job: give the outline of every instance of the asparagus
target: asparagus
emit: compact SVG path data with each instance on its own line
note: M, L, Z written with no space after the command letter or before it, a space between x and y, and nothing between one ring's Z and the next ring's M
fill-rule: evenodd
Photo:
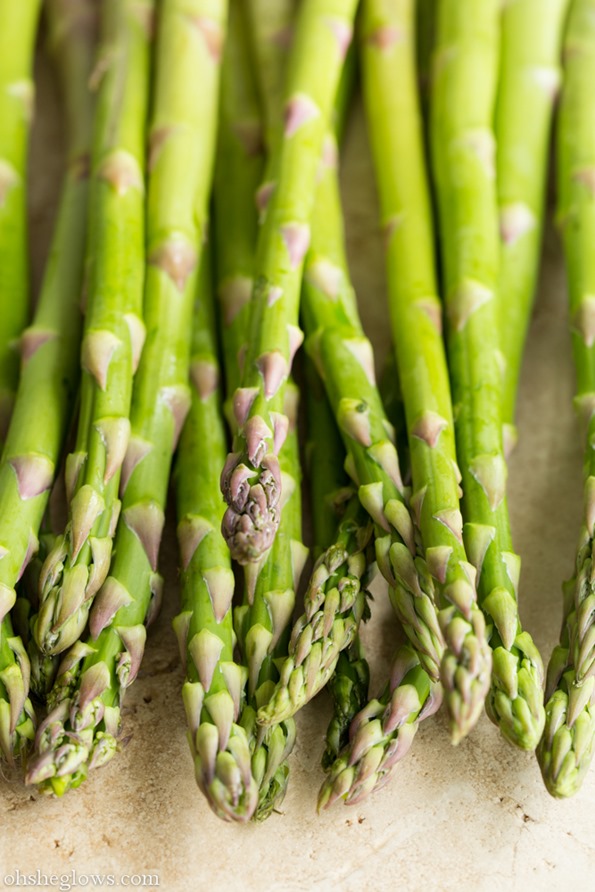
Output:
M542 660L528 632L522 630L518 613L517 590L521 559L513 552L506 498L506 464L503 453L501 409L502 378L499 364L498 289L498 241L496 195L493 164L494 140L492 129L499 37L499 3L495 0L483 3L442 1L439 11L434 90L431 105L431 140L441 226L447 322L447 343L454 403L457 451L463 477L464 540L468 557L477 569L480 604L486 618L493 656L491 688L486 701L487 713L506 739L524 749L534 749L544 726Z
M87 174L91 124L87 80L94 52L95 14L92 3L87 0L67 4L54 0L48 4L50 45L56 59L65 102L69 149L66 172L51 250L34 319L21 338L22 371L0 467L0 609L0 749L9 762L32 741L34 730L34 713L28 697L30 666L21 638L13 634L9 612L16 600L15 586L38 548L38 535L73 406L78 374L78 349L80 338L80 318L78 307L82 282L88 179Z
M260 114L248 45L245 39L240 4L232 5L230 38L227 45L222 94L220 138L215 186L215 199L219 293L221 308L222 340L229 405L240 382L239 358L245 353L247 330L246 322L254 268L254 244L256 240L256 209L253 198L262 176L263 160ZM271 642L271 654L248 654L244 648L244 659L252 665L259 679L254 682L239 720L249 742L253 776L258 784L258 803L253 816L256 821L265 819L280 803L285 793L288 777L287 758L295 740L295 724L289 721L264 733L256 724L256 710L267 694L276 675L273 658L286 647L285 627L289 620L294 598L294 562L297 576L305 558L303 546L299 543L299 492L288 517L283 521L279 537L267 560L246 569L245 605L237 613L236 622L240 637L263 641L272 625L280 643ZM292 434L282 451L281 458L286 461L288 447L295 451L287 469L296 474L295 438ZM235 422L233 410L226 413L233 433ZM285 602L285 619L275 608ZM253 662L263 660L261 671ZM253 618L257 627L248 632ZM293 530L286 528L289 519Z
M5 439L18 381L19 359L15 345L21 335L29 316L29 288L26 209L26 174L28 137L34 98L34 86L32 76L34 47L40 8L40 0L0 0L0 120L2 124L0 131L0 307L2 318L0 333L0 443Z
M595 230L595 106L592 89L595 72L595 1L575 0L571 8L564 49L565 71L557 133L558 161L558 210L566 259L573 352L577 379L576 405L587 421L583 523L577 549L574 578L565 586L564 613L560 645L556 647L549 663L545 730L538 749L538 759L547 789L555 797L569 797L579 790L590 765L595 749L595 678L594 674L593 569L595 482L595 461L593 447L595 443L595 348L591 308L595 276L592 247Z
M310 238L309 222L321 148L337 87L343 57L351 36L356 0L304 0L300 7L285 92L284 138L280 140L271 160L272 179L260 193L264 219L257 240L255 278L250 311L248 347L244 361L241 387L236 392L234 403L238 432L230 455L222 473L222 488L228 507L222 528L234 557L243 564L258 561L273 542L280 518L281 477L277 455L288 423L283 413L285 383L289 375L292 358L302 339L298 324L298 301L303 262Z
M191 322L197 267L205 234L214 155L219 75L219 51L225 30L227 4L221 0L168 0L162 7L158 34L156 87L150 134L151 156L147 227L147 271L144 309L148 335L136 376L132 401L130 442L122 473L122 512L115 539L115 552L107 578L94 602L89 619L89 637L76 643L63 659L50 699L50 712L38 731L35 754L26 780L59 795L83 782L89 770L105 764L115 753L121 720L120 703L139 670L148 626L158 609L162 587L157 564L172 455L190 402L188 379ZM201 91L194 91L194 84L201 83Z
M375 523L375 548L379 568L391 586L398 585L399 589L391 600L425 667L434 680L438 680L444 644L433 597L433 585L423 560L418 556L413 522L405 498L391 426L388 421L375 383L372 349L362 330L346 264L336 169L336 145L329 133L323 167L319 177L316 211L313 216L312 246L307 256L302 301L307 351L319 370L346 448L348 471L357 487L360 500Z
M354 718L350 727L350 741L331 766L319 793L318 809L328 808L340 798L349 806L358 803L373 791L379 789L387 782L394 767L408 752L421 721L435 713L440 706L442 694L440 686L433 682L420 664L418 656L410 645L404 645L397 649L391 673L390 680L378 699L371 700Z
M234 589L234 579L229 552L220 532L220 525L225 506L218 487L220 461L226 457L227 440L221 415L220 374L208 258L204 255L195 312L192 358L193 386L191 408L182 433L177 464L178 536L182 561L182 610L173 623L180 642L186 678L182 691L189 727L189 740L198 784L214 812L224 820L246 822L252 817L258 802L258 787L252 775L250 742L244 728L237 723L244 698L248 670L235 662L233 654L235 641L230 607ZM232 1L230 12L230 33L237 19ZM229 49L231 39L227 46L223 67L223 85Z
M501 330L507 334L501 340L504 374L503 397L504 449L508 452L515 441L514 412L523 351L536 283L541 240L552 112L560 81L560 45L569 0L554 0L544 3L539 0L517 0L502 9L502 45L495 119L495 130L497 145L497 183L501 248L499 282L500 320Z
M356 635L349 647L340 653L334 672L328 683L328 688L333 704L333 713L325 735L325 748L323 752L321 763L324 770L328 771L348 743L351 724L354 718L368 702L370 675L368 663L365 657L360 636Z
M294 624L289 645L289 654L280 667L280 677L267 705L259 710L258 720L261 724L268 725L284 720L299 710L323 688L332 675L341 651L350 645L357 634L360 621L366 614L367 603L366 572L368 564L366 549L371 537L372 529L357 501L352 500L340 525L335 542L321 555L315 565L305 597L305 612Z
M120 507L118 496L121 468L129 438L132 379L140 354L145 332L141 316L144 267L144 136L149 80L149 35L152 0L111 0L102 6L102 49L94 81L99 83L92 163L84 329L81 350L82 375L79 420L74 452L67 457L66 477L70 519L44 564L40 580L40 610L34 636L41 651L50 654L61 652L75 642L84 629L93 599L105 580L109 567L113 538Z
M440 622L447 648L442 660L440 675L451 720L451 734L455 743L469 733L481 713L490 682L491 654L486 637L485 622L477 603L474 569L468 562L463 543L453 419L447 367L441 332L441 314L434 263L432 215L424 160L423 137L416 83L414 13L413 0L388 3L384 0L364 0L361 26L363 87L379 191L383 227L387 235L388 280L392 330L408 428L413 489L412 504L415 508L424 554L433 577ZM393 86L396 81L402 86L396 92Z

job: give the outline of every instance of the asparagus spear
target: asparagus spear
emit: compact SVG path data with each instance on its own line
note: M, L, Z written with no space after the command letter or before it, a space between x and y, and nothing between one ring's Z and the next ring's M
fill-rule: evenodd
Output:
M349 511L353 511L359 500L352 487L348 486L348 479L344 468L345 450L321 381L311 362L307 362L307 401L309 434L307 448L311 501L311 512L315 554L318 558L331 548L336 537L338 521ZM322 764L325 769L329 767L347 742L350 722L368 700L369 670L358 629L356 629L353 639L339 654L332 674L327 684L333 707L332 715L326 733L326 746L322 758ZM373 569L370 564L365 573L371 576ZM325 599L324 609L329 610Z
M78 375L78 350L80 338L79 300L82 283L91 118L87 81L93 60L95 33L95 10L90 0L67 4L56 0L48 3L49 41L57 63L65 104L69 151L67 168L53 241L34 320L21 339L22 372L0 467L0 594L2 622L0 629L0 748L8 760L34 737L33 710L27 695L31 668L20 637L13 635L9 612L16 599L15 586L38 547L39 530L72 411Z
M507 335L501 339L504 373L503 400L504 446L507 452L515 442L514 411L523 351L536 283L541 240L552 112L560 81L560 44L569 0L517 0L504 6L502 13L502 44L495 121L497 147L497 182L501 246L499 282L500 319L501 329Z
M310 238L309 222L322 143L337 87L342 60L351 36L356 0L304 0L300 7L286 85L284 134L271 162L272 180L260 195L265 216L258 237L255 281L251 304L248 346L243 366L242 383L233 400L239 432L222 474L222 489L229 507L224 519L223 531L235 558L243 564L259 560L272 543L279 523L281 479L277 455L288 423L283 413L285 383L289 375L292 358L303 337L298 327L298 301L303 262Z
M29 315L29 289L26 209L26 172L28 136L33 107L34 87L32 76L34 47L40 8L40 0L0 0L0 120L3 124L0 128L0 309L2 320L0 331L0 443L5 439L18 381L19 359L15 345L22 333Z
M441 666L441 678L451 719L451 736L456 743L470 731L481 713L490 682L491 654L486 637L485 622L477 603L474 568L468 563L462 539L458 484L460 477L456 457L449 380L441 332L441 314L434 263L432 215L424 159L423 138L416 84L414 14L413 0L364 0L361 26L363 87L379 191L383 227L387 235L388 280L392 330L408 428L414 504L426 561L433 577L440 622L447 647ZM395 81L402 86L394 91Z
M464 538L467 554L477 570L480 605L486 617L493 656L491 688L486 701L488 714L509 741L525 749L535 748L544 725L542 660L529 634L521 628L516 595L521 559L513 552L506 498L506 464L503 453L501 408L502 378L499 364L498 239L492 120L496 84L500 10L497 0L483 2L442 0L439 10L434 89L431 105L431 139L441 225L447 322L447 341L456 423L457 451L463 478Z
M76 643L63 659L51 696L51 710L36 737L36 756L29 768L28 781L59 795L83 782L89 770L104 764L114 755L120 724L120 703L139 670L148 625L158 609L162 585L157 563L172 455L190 402L188 379L191 322L197 266L205 232L214 156L219 75L219 50L224 34L227 6L223 0L169 0L162 6L158 35L156 87L150 135L151 151L147 228L148 256L144 310L148 334L135 381L131 415L131 435L122 475L122 515L118 524L111 570L93 605L89 622L89 637ZM200 92L192 86L201 83Z
M214 812L224 820L246 822L252 817L258 802L258 787L252 775L250 742L244 728L237 723L244 698L248 670L234 661L235 638L230 607L234 589L234 579L229 552L220 532L220 526L225 506L218 487L220 461L225 458L227 443L221 412L220 368L218 360L210 267L206 254L202 261L195 313L192 357L193 385L191 408L182 433L177 462L178 535L182 560L182 610L173 623L181 645L186 678L182 691L189 727L189 739L198 784ZM237 20L237 5L232 1L230 11L230 33ZM231 43L229 39L223 66L223 84L225 90L227 61Z
M318 809L327 808L340 798L349 805L356 804L388 781L393 768L408 752L421 721L435 713L440 706L442 694L440 686L433 683L420 664L418 655L408 644L397 649L389 682L378 699L372 700L356 715L351 724L349 743L332 764L319 793Z
M326 731L325 739L326 743L321 760L323 769L327 771L332 768L341 751L347 746L349 739L349 730L355 717L364 707L368 701L370 675L368 663L365 658L360 635L356 635L349 647L340 653L334 672L328 683L328 688L333 704L333 714Z
M336 168L336 145L329 133L325 161L319 177L316 211L313 216L313 241L307 256L302 300L304 325L307 337L306 348L320 372L348 455L347 464L350 475L357 486L360 500L375 522L375 547L379 568L391 585L398 585L398 592L393 595L393 604L425 667L434 680L438 680L444 644L433 597L433 585L424 563L417 555L414 526L405 499L392 428L387 419L375 382L372 349L362 330L346 266Z
M285 413L289 420L288 434L280 453L280 464L284 488L281 521L277 535L266 560L260 569L255 584L248 577L243 606L235 608L234 623L240 647L248 669L248 697L239 720L251 740L253 774L258 784L259 800L253 819L264 820L281 804L286 791L289 773L287 761L295 742L296 731L293 719L287 717L263 730L257 723L257 715L269 702L279 675L277 665L280 659L286 656L288 649L289 625L295 604L295 595L307 555L301 540L301 483L296 425L297 415L297 390L292 385L286 389ZM288 405L288 396L294 405Z
M261 125L253 69L245 36L240 4L233 5L224 69L220 138L215 186L215 199L219 293L221 305L222 339L229 405L240 382L239 359L246 350L247 318L254 266L254 246L256 239L256 211L254 196L262 175L263 162ZM286 722L264 733L256 724L256 709L266 696L276 675L273 658L286 647L285 627L289 620L293 602L294 578L292 563L296 564L296 575L305 559L303 547L299 541L299 501L282 524L280 535L266 561L246 569L247 583L244 607L238 611L238 632L242 638L263 640L273 625L279 641L268 654L244 654L244 659L252 665L263 659L261 672L255 665L254 672L261 677L251 685L250 700L242 711L240 721L249 741L253 775L258 785L258 803L253 820L264 820L281 801L285 793L288 776L287 758L295 740L294 722ZM281 459L286 461L288 447L296 451L295 436L291 436L282 451ZM284 601L287 607L284 620L275 607ZM295 475L296 455L290 459L289 471ZM227 416L233 431L236 422L231 410ZM257 626L247 635L253 617ZM287 530L287 520L292 524L292 530Z
M595 267L592 250L595 228L595 104L592 90L595 76L595 0L575 0L571 8L564 49L565 71L557 133L558 161L558 210L566 259L573 352L577 378L576 406L587 421L583 524L577 549L574 578L565 586L564 613L560 646L556 647L549 663L545 730L538 749L538 759L547 789L555 797L568 797L578 791L589 768L595 749L595 700L593 603L595 596L593 581L593 552L595 537L595 460L593 447L595 442L595 358L593 317L591 310L595 285Z
M149 81L149 35L152 0L110 0L102 6L102 49L95 80L99 82L92 163L85 317L81 357L82 372L80 412L75 449L67 458L68 525L46 560L40 579L40 611L35 632L36 643L44 653L60 653L78 639L86 624L90 606L108 572L114 532L120 508L118 497L121 467L129 440L132 379L141 351L145 330L141 317L144 263L144 137Z

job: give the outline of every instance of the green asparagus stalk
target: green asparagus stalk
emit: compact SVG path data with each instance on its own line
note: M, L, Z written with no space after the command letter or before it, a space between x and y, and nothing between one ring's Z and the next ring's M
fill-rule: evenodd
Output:
M68 162L54 236L34 320L21 339L22 370L13 412L0 467L0 609L0 747L8 761L34 738L33 711L28 695L30 665L21 639L13 634L9 613L16 599L15 586L38 547L38 535L72 411L78 376L78 353L80 338L79 300L82 286L91 117L87 82L93 59L95 38L95 10L90 0L67 4L54 0L48 3L49 42L57 63L64 100L68 138Z
M224 69L221 125L215 193L219 290L222 312L222 338L228 394L232 397L240 382L239 359L246 351L248 304L254 270L254 245L256 241L256 212L254 196L261 179L263 162L260 114L248 45L244 33L240 4L232 5L231 28ZM258 803L253 816L256 821L265 819L282 801L288 781L287 758L295 741L295 724L288 721L264 732L256 724L256 709L265 701L277 675L274 658L287 652L287 627L293 607L295 582L305 558L301 540L299 491L290 497L289 512L284 514L279 534L267 560L246 569L247 584L243 607L236 612L236 622L243 646L244 660L252 671L250 691L239 720L249 742L253 775L258 785ZM281 451L281 463L294 479L297 467L296 436L292 433ZM227 414L233 432L235 422L233 411ZM263 652L257 652L258 641L265 646ZM273 640L265 641L272 630Z
M439 678L444 642L437 615L432 581L424 562L418 557L414 526L405 498L391 426L388 421L376 386L372 348L362 329L348 275L343 242L342 220L336 169L336 145L329 133L323 166L319 176L316 211L313 216L312 246L307 255L302 302L307 351L320 371L348 456L347 465L350 476L358 488L360 500L375 522L375 546L378 565L392 587L398 583L399 591L393 598L393 604L425 667L435 681Z
M281 475L277 456L288 424L283 412L285 385L289 375L292 359L303 338L298 326L298 305L303 262L310 238L310 218L315 184L323 140L335 96L343 58L351 36L356 0L304 0L299 10L285 90L284 138L279 141L270 164L272 179L259 194L264 217L257 241L255 278L250 311L248 347L243 365L242 386L236 391L234 406L238 430L233 449L222 473L222 489L229 507L224 519L223 531L235 558L243 564L259 560L272 543L280 520Z
M421 721L435 713L441 705L442 692L440 686L433 682L421 666L416 652L407 644L397 649L389 682L378 699L372 700L356 715L351 724L348 744L331 766L319 793L318 809L328 808L341 798L348 806L358 803L373 791L379 789L387 782L394 767L408 752Z
M29 127L33 111L34 87L32 76L34 50L41 0L1 0L0 5L0 126L0 308L2 323L0 330L0 442L4 443L17 386L19 367L18 351L15 346L29 318L29 283L26 212L26 174Z
M255 580L247 573L244 603L235 610L234 623L238 641L248 669L248 698L239 720L252 741L252 770L259 787L259 801L253 819L264 820L279 806L285 795L289 773L287 759L295 743L295 724L288 714L264 730L257 723L257 716L269 703L279 676L277 665L288 653L289 627L295 604L295 595L308 552L301 542L301 479L296 425L297 421L297 388L291 383L286 389L285 414L289 421L288 434L279 455L284 488L280 526L267 558L259 568Z
M280 669L280 677L267 705L259 710L258 721L264 725L274 724L287 718L299 710L324 687L332 675L341 651L350 645L357 634L360 622L366 614L367 602L366 588L368 563L367 547L372 535L371 523L354 498L349 505L334 542L320 557L315 565L305 597L305 612L294 624L289 645L289 652Z
M333 674L328 683L328 688L333 705L333 714L327 729L325 739L326 743L321 760L323 769L327 771L332 767L341 752L348 743L351 724L356 715L364 708L369 698L370 671L364 653L360 635L358 633L348 648L341 652Z
M39 579L44 560L55 545L56 535L46 527L47 514L42 523L39 538L39 548L28 564L16 587L17 599L12 614L14 629L21 638L27 652L30 664L30 690L37 702L44 703L54 683L60 660L59 655L45 655L40 652L32 635L38 608Z
M248 670L234 661L235 638L230 607L234 589L234 578L229 551L219 530L225 507L218 485L220 463L227 453L227 439L221 412L222 399L210 266L205 255L201 266L199 290L196 302L192 359L193 387L191 408L182 433L177 462L178 536L182 561L182 610L173 623L181 645L186 678L182 691L189 727L189 740L198 784L214 812L222 819L244 823L252 817L258 802L258 787L252 775L250 742L244 728L237 723L244 700ZM232 0L230 12L230 33L237 18ZM223 64L223 84L227 81L226 74L230 38Z
M497 74L500 4L495 0L484 2L442 0L439 10L434 88L431 106L431 140L441 226L447 322L447 341L456 423L456 440L463 481L464 540L468 557L477 569L480 604L486 618L493 656L492 681L486 704L488 714L508 740L524 749L535 749L544 725L542 660L530 635L520 627L517 590L521 559L513 552L506 498L507 467L503 453L501 404L502 380L499 358L499 307L497 298L499 251L492 123Z
M306 366L308 425L309 431L307 451L311 499L311 513L315 556L319 558L326 550L331 548L336 537L338 521L359 502L357 495L349 484L344 468L345 450L321 381L309 360ZM368 700L369 670L357 628L351 643L339 653L333 672L327 684L333 708L326 734L326 747L322 757L322 764L325 769L329 767L347 742L350 722ZM370 565L365 572L371 576L372 569ZM329 610L325 598L324 609Z
M565 71L557 133L558 161L558 210L566 259L573 352L577 379L576 407L587 421L583 523L577 551L574 578L565 586L564 613L560 645L556 647L549 663L545 730L538 749L538 759L547 789L555 797L569 797L578 791L590 766L595 748L595 666L593 606L595 595L593 571L593 552L595 537L595 355L592 305L595 286L595 266L592 249L595 232L595 105L592 86L595 75L595 1L575 0L571 8L564 49Z
M289 718L321 689L331 675L341 650L353 640L366 605L366 594L359 583L368 563L364 552L371 535L371 527L361 509L354 502L338 539L319 560L306 597L306 613L298 619L292 630L288 655L282 664L279 679L268 702L258 710L258 723L269 726ZM268 6L269 17L265 16L258 0L248 4L252 14L252 36L253 50L261 77L261 93L266 111L268 144L273 156L279 134L275 124L282 106L280 87L284 62L278 34L287 35L290 31L293 2L284 0ZM315 424L322 418L323 429L317 431L317 436L325 441L321 449L333 447L325 439L329 426L326 422L326 406L320 401ZM324 501L325 491L316 492L313 507L314 518L326 512L319 507ZM315 216L320 209L317 201L314 212ZM336 429L329 434L336 437Z
M161 11L158 35L156 86L150 134L151 157L147 225L147 269L144 311L148 334L135 380L131 416L131 434L122 474L122 514L117 529L114 555L108 576L95 599L89 618L89 637L76 643L64 657L51 696L51 710L36 738L36 755L28 771L28 782L59 795L82 782L90 769L104 765L115 753L121 721L120 703L139 670L146 638L146 628L158 609L162 587L157 565L172 456L190 401L188 381L191 325L197 268L205 235L215 146L219 76L219 51L225 32L227 4L222 0L167 0ZM194 370L198 387L205 386L200 368Z
M62 652L75 642L85 627L93 599L107 577L120 504L118 496L121 469L130 434L130 409L133 373L137 366L145 334L142 313L144 265L144 140L149 81L149 35L153 0L110 0L102 6L102 49L94 80L99 82L92 163L85 316L81 356L82 373L80 413L74 452L67 459L66 477L70 520L45 563L40 580L40 612L34 634L39 648L47 654Z
M283 139L283 131L280 125L282 117L288 54L292 44L295 21L296 0L247 0L245 6L249 37L263 122L264 141L267 148L269 159L278 150Z
M427 565L433 577L440 622L446 645L440 673L451 721L451 734L455 744L468 734L481 714L490 682L491 654L486 636L485 621L477 603L474 568L469 564L463 544L459 494L460 473L457 465L449 381L441 329L441 307L438 296L434 257L432 215L424 158L422 126L416 84L414 3L410 0L364 0L361 26L363 87L379 192L383 227L386 232L389 298L393 336L408 428L413 489L412 499Z
M497 144L497 183L501 246L499 284L500 319L501 331L507 334L501 340L504 374L503 399L504 446L506 453L515 442L514 413L523 352L535 290L542 236L551 122L554 103L560 84L560 48L569 0L516 0L503 7L500 69L495 118L495 132Z

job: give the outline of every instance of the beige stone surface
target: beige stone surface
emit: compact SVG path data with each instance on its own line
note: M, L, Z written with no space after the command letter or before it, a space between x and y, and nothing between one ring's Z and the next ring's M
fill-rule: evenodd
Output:
M237 827L223 824L211 813L195 785L186 742L180 692L182 677L170 621L177 609L176 557L171 525L163 546L165 602L161 618L151 632L142 671L126 700L124 734L130 741L111 763L62 800L41 799L12 776L0 780L0 886L8 887L16 872L64 875L64 890L76 874L81 888L89 874L112 876L116 886L134 874L159 874L159 887L169 892L254 890L301 892L308 890L371 890L399 888L407 890L533 890L592 889L595 869L595 767L576 799L557 803L545 792L535 759L508 746L486 718L458 748L451 747L443 715L422 726L409 756L396 771L390 784L364 804L350 808L339 806L317 817L314 801L323 776L318 762L330 704L324 693L298 717L298 741L291 759L291 784L281 812L262 826ZM555 642L561 615L560 582L570 573L581 511L581 448L571 406L573 379L565 314L565 292L559 244L550 230L523 377L519 413L520 443L510 467L510 502L516 548L522 556L521 609L523 619L547 659ZM368 153L360 111L349 130L344 176L350 258L366 324L381 357L388 349L382 253ZM32 164L32 219L36 283L51 228L61 165L60 132L50 72L42 65ZM397 632L386 598L378 596L365 638L376 681L387 666ZM95 889L99 883L90 878L85 886Z

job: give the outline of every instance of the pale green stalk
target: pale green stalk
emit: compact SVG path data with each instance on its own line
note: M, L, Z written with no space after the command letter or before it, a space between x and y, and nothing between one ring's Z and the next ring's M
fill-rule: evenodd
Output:
M91 169L91 185L84 302L85 319L81 352L82 373L79 418L75 449L67 458L66 481L70 520L42 568L40 583L40 610L34 635L41 652L52 654L62 652L76 641L86 625L91 605L108 572L116 525L121 506L118 494L122 464L129 440L133 372L137 366L145 334L142 311L145 252L145 132L149 85L149 50L153 0L107 0L102 6L102 48L91 84L98 90Z
M464 530L463 536L468 558L477 570L479 600L486 619L493 661L491 687L486 700L487 713L508 740L524 749L535 749L544 725L542 660L530 635L520 625L517 596L521 559L513 552L506 498L507 469L502 443L502 378L499 347L499 247L495 171L495 141L492 127L498 68L500 9L499 0L440 0L431 110L431 141L441 229L447 328L447 343L456 428L457 454L462 473Z
M516 439L514 420L516 398L524 348L537 281L543 227L552 116L561 77L561 45L569 0L515 0L504 5L501 15L501 54L495 120L497 185L500 232L499 312L501 329L501 347L504 369L503 412L505 452L509 451Z
M549 792L559 798L574 795L580 788L590 766L595 750L595 627L594 619L595 589L593 552L595 540L595 353L595 258L592 249L595 237L595 73L595 0L573 0L564 47L564 79L557 131L558 191L558 216L562 232L567 272L572 343L577 382L576 407L587 425L585 444L583 522L577 550L574 577L565 585L564 611L560 643L549 662L545 729L537 753L544 781Z
M59 0L48 2L49 43L56 61L65 108L68 139L67 166L52 244L34 319L21 338L22 370L0 468L0 549L4 555L0 563L0 613L3 618L0 630L0 748L9 762L22 745L27 746L33 737L33 710L28 697L30 666L21 639L13 635L9 613L16 599L15 586L38 548L38 535L72 413L78 378L78 356L81 322L79 306L82 287L92 103L86 86L95 50L96 16L93 4L87 0L65 4Z
M41 4L39 0L0 0L0 314L2 321L0 329L0 443L4 443L17 387L19 368L18 341L29 317L29 264L27 238L27 165L29 130L33 112L34 100L33 68L35 41Z
M165 0L160 16L157 35L155 98L150 129L151 156L147 209L147 273L143 314L148 332L133 389L130 437L121 475L122 510L109 574L95 599L89 618L89 635L77 642L63 658L50 698L50 713L36 735L36 752L26 780L60 796L114 756L121 724L120 706L127 689L135 681L146 642L146 629L159 608L163 581L156 570L173 454L190 402L188 386L192 317L198 266L206 232L216 138L220 48L225 36L227 4L225 0ZM213 381L200 363L189 369L195 388L208 393Z

